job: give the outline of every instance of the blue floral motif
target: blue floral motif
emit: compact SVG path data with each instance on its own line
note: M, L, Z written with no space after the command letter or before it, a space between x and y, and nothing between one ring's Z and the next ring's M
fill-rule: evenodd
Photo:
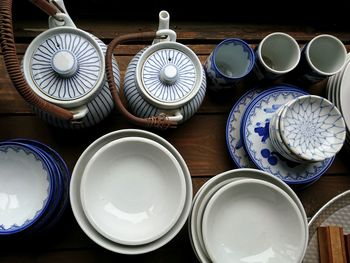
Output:
M300 164L291 161L285 158L277 152L273 151L270 152L270 150L266 148L265 148L261 150L261 153L262 157L267 159L268 163L271 165L277 165L278 161L279 160L283 160L286 164L288 167L293 168L299 165Z
M262 126L263 124L259 122L256 123L256 127L254 128L254 132L260 134L258 135L262 137L261 141L264 143L266 142L267 138L269 138L269 119L266 119L265 122L265 126Z
M243 144L242 139L239 139L235 147L236 150L237 148L237 150L243 147Z
M271 108L266 108L262 109L265 111L263 112L269 113L273 113L277 111L283 104L273 104Z
M261 155L265 158L267 158L268 163L271 165L276 165L278 162L278 158L276 157L277 153L275 152L270 152L270 150L266 148L265 148L261 150Z

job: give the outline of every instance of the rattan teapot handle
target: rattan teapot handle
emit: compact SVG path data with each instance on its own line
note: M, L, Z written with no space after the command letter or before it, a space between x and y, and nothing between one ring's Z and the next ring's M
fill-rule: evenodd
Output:
M65 120L72 120L74 116L72 112L57 106L44 100L34 93L27 83L22 73L17 55L13 32L12 13L12 0L2 0L0 7L0 33L1 49L3 53L5 65L12 82L17 90L24 99L27 102L31 105L56 117ZM53 16L60 11L54 6L43 0L33 0L32 2L38 6L47 13Z

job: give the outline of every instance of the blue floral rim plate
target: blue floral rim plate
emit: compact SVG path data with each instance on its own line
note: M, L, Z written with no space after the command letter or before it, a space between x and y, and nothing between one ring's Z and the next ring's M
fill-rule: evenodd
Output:
M271 143L269 136L269 122L274 113L283 105L294 98L308 94L304 91L288 85L282 85L265 91L252 101L250 105L247 109L242 119L241 132L243 141L248 154L252 161L258 168L268 172L276 176L288 184L305 184L313 181L320 177L330 166L334 159L333 157L320 162L302 164L293 162L282 157L274 148Z

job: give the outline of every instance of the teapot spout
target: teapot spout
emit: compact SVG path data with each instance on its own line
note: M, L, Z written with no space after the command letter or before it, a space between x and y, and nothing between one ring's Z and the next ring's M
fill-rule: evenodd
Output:
M163 10L164 11L160 11L159 16L159 23L158 30L167 29L169 29L169 25L170 17L169 13L167 11Z

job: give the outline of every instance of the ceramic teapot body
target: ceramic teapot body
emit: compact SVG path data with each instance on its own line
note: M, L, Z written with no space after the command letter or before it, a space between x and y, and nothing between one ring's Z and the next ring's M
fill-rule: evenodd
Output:
M156 39L151 46L145 48L136 54L130 62L127 68L124 83L124 95L132 112L136 115L142 118L147 118L164 114L171 120L181 123L190 118L198 109L204 99L206 88L206 77L202 66L198 58L193 51L184 45L176 42L176 35L174 31L168 29L169 23L169 14L165 11L161 11L159 16L160 18L160 24L156 35L166 35L168 38L162 40Z
M27 49L23 59L22 68L25 78L34 93L43 99L51 103L67 109L73 113L74 118L70 121L62 120L33 106L33 110L43 119L53 125L64 128L82 128L91 126L96 124L108 116L114 107L114 103L105 78L105 54L107 47L103 42L96 37L76 27L68 15L64 13L58 13L55 18L49 17L49 23L50 29L37 36L32 42ZM113 59L113 70L115 82L119 85L120 79L119 70L115 59ZM62 20L58 22L57 18ZM63 1L59 2L63 5Z

